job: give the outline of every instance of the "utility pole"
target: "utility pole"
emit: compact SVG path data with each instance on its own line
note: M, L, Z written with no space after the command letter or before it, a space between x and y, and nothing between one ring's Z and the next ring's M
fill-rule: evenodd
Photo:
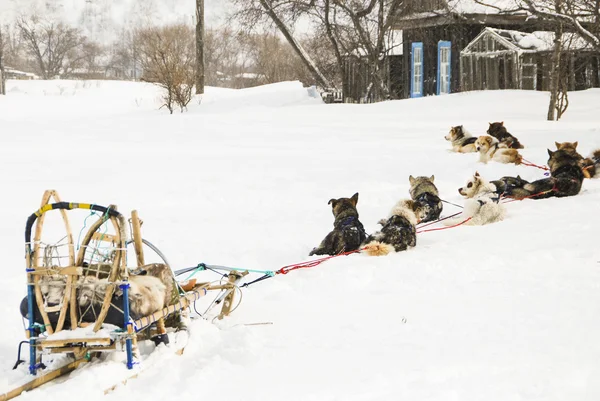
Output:
M2 28L0 25L0 95L5 95L6 93L6 80L4 67L3 60L3 52L4 48L3 35Z
M196 0L196 86L196 94L204 94L205 74L204 69L205 65L204 60L204 0Z

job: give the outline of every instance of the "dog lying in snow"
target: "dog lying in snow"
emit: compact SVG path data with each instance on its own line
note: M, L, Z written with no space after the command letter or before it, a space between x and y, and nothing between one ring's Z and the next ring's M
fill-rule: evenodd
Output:
M448 226L458 224L468 218L471 219L464 224L471 225L484 225L504 220L505 210L503 205L499 203L500 196L497 192L496 186L486 181L476 172L474 176L468 180L466 184L458 190L460 194L466 198L463 213L456 218L444 221L444 224Z
M489 123L489 127L487 131L487 134L495 138L504 146L508 148L517 149L523 149L524 147L519 141L516 137L509 133L504 125L504 122L496 122L492 123Z
M379 223L382 227L379 231L369 236L365 241L364 247L367 254L371 256L382 256L394 252L404 251L411 247L416 246L416 225L429 213L429 205L411 200L400 200L392 209L387 219L380 220Z
M585 178L591 178L595 177L600 169L600 150L594 151L589 157L585 158L577 152L578 141L575 142L562 142L564 143L554 142L558 150L563 150L577 158L583 174Z
M474 144L477 138L470 135L468 131L461 125L452 127L449 132L445 137L446 140L451 142L452 146L452 151L460 153L466 153L477 152Z
M423 223L433 221L438 219L443 209L443 204L439 196L438 190L434 183L435 178L433 175L429 177L421 176L415 178L411 175L409 178L410 187L409 192L412 199L423 204L426 204L429 208L428 213L422 220Z
M366 233L362 224L357 217L359 217L356 206L358 201L359 194L355 193L351 198L330 199L329 203L332 207L332 212L334 216L334 228L323 240L318 247L315 247L309 254L309 256L316 255L335 255L346 252L357 250L366 237Z
M486 163L492 160L502 163L513 163L517 165L521 164L522 160L522 157L516 149L505 148L501 147L499 142L495 138L485 135L476 139L475 146L480 155L480 162Z
M549 167L551 176L546 178L527 183L520 188L513 188L509 196L516 199L542 199L550 197L565 197L578 195L580 191L585 177L580 162L580 156L576 155L570 150L561 149L554 152L548 149L549 158L547 163Z

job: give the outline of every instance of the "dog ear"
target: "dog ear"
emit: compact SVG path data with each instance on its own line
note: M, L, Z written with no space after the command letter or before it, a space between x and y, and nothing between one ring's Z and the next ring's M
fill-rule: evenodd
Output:
M328 204L332 205L332 208L335 208L335 206L338 201L337 199L333 199L333 198L329 200Z
M433 184L435 177L434 175L433 175L430 177L430 180Z
M547 149L548 153L549 156L552 157L554 153L554 152L549 149Z
M409 177L409 181L411 186L415 184L416 180L415 179L411 174Z
M358 200L359 194L358 192L356 193L350 198L354 205L356 207Z

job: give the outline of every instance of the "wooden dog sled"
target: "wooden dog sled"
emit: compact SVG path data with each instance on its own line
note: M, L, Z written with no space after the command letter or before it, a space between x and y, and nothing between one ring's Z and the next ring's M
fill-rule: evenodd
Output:
M62 202L56 191L49 190L44 193L40 209L29 217L26 224L25 237L26 270L27 278L27 298L23 302L28 322L26 333L29 347L29 373L36 378L0 396L0 401L8 400L70 372L104 352L125 351L128 369L133 369L137 338L140 333L148 333L151 325L155 330L154 339L167 339L165 321L184 311L198 299L211 291L218 291L223 301L219 319L228 316L232 309L237 284L248 272L232 272L228 276L228 281L217 285L210 283L193 283L184 290L175 280L164 255L141 235L141 221L136 210L132 212L129 221L113 206L105 207L93 204ZM173 294L165 307L146 316L131 316L129 301L130 281L133 272L146 270L144 247L154 251L163 261L173 282ZM78 296L82 283L90 277L105 280L106 288L103 298L92 312L80 306ZM46 214L54 210L59 211L62 217L65 235L61 243L47 244L41 241ZM67 211L76 209L90 210L98 218L87 228L85 222L80 234L81 243L75 244ZM64 353L71 355L71 362L57 369L47 370L42 363L42 355ZM61 283L60 303L49 305L48 280ZM120 310L120 328L108 323L106 318ZM131 268L127 266L128 248L130 253L133 247L137 267Z

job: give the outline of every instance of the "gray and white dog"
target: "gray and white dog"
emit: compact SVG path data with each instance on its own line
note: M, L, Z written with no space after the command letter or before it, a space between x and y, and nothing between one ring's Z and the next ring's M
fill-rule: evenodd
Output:
M426 216L428 208L427 206L413 200L400 200L392 209L387 219L383 219L378 222L383 226L380 230L367 237L364 248L366 253L371 256L383 256L393 252L405 251L410 247L416 246L416 226L422 218Z
M416 177L409 176L410 187L409 192L412 199L428 207L427 214L421 221L422 223L438 220L443 208L443 204L439 196L438 190L434 183L435 176L433 175L429 177L422 176Z

